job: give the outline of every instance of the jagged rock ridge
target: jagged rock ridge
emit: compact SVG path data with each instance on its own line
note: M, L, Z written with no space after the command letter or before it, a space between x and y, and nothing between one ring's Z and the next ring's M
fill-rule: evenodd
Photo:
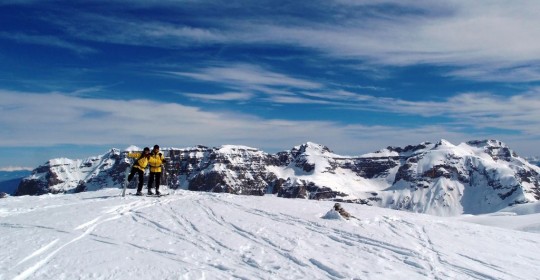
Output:
M456 145L444 140L434 143L425 142L414 146L391 147L372 153L356 157L348 157L335 154L327 147L310 142L272 155L251 147L228 145L216 148L202 146L180 149L171 148L163 150L169 159L164 180L171 189L179 188L197 191L223 192L248 195L274 194L286 198L326 199L366 204L440 215L475 214L493 212L513 204L537 201L540 197L540 168L519 157L502 142L495 140L472 141ZM62 159L52 160L37 169L20 184L17 194L34 194L83 191L109 187L120 187L130 162L125 153L114 149L107 154L82 161Z

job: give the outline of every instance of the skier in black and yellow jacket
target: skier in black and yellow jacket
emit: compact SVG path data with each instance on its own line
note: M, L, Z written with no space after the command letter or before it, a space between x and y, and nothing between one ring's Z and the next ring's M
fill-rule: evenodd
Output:
M152 187L154 181L156 182L155 186L156 190L156 195L160 195L159 189L162 169L162 165L165 163L165 159L163 155L159 150L159 146L155 145L152 151L148 160L148 164L150 165L150 176L148 182L148 194L153 196Z
M128 177L128 182L130 182L137 173L138 175L139 181L136 195L142 195L142 190L144 182L144 171L147 167L150 156L150 150L148 147L144 147L142 154L137 152L133 153L132 152L128 153L128 157L135 158L136 158L136 160L134 164Z

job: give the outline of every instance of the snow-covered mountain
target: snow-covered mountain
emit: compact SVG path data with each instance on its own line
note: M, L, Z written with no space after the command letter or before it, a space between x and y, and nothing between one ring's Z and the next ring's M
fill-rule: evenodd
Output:
M216 148L200 146L182 149L170 148L164 150L168 160L165 182L172 189L186 189L196 191L221 192L250 195L275 194L280 197L337 200L439 215L477 214L494 212L511 205L538 201L540 197L540 168L519 157L502 142L494 140L471 141L457 145L442 140L436 143L427 142L412 146L400 147L389 147L376 152L355 157L337 155L325 146L309 142L276 154L269 154L254 148L228 145ZM114 149L105 155L82 160L55 159L38 168L20 184L17 195L83 191L111 187L120 187L130 162L125 153Z
M90 157L83 160L75 160L63 158L52 159L32 171L31 175L23 179L16 192L16 195L36 195L51 193L77 192L98 190L104 188L118 188L124 181L126 171L131 165L130 159L126 157L127 153L121 152L117 149L112 149L104 155Z
M228 194L174 190L171 195L158 198L154 197L120 196L117 189L104 189L99 191L64 195L23 196L0 199L0 279L118 279L374 279L495 279L524 280L537 279L540 274L540 248L539 203L515 206L493 214L477 216L439 217L356 204L343 204L346 210L358 219L345 220L330 210L334 202L299 199L284 199L273 196L241 196Z

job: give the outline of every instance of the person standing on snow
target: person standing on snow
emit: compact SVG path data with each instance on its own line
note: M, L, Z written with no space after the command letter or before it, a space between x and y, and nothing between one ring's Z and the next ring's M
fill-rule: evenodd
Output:
M150 149L146 146L141 154L137 152L133 153L132 152L128 153L128 157L135 158L137 159L133 165L130 173L128 176L128 182L132 182L131 181L137 173L139 181L136 195L141 196L142 194L142 190L144 182L144 171L148 165L148 161L150 157Z
M153 196L152 187L154 181L156 182L155 186L156 190L156 195L160 195L159 189L162 169L162 165L165 163L165 159L163 155L159 150L159 146L155 145L150 155L148 162L150 166L150 176L148 182L148 194Z

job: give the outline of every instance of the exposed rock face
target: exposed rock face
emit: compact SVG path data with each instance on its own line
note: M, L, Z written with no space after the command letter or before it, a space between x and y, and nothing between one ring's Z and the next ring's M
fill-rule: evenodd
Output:
M195 148L178 150L170 150L168 155L169 161L167 168L169 176L169 185L174 188L179 187L195 191L225 192L230 193L250 195L264 195L272 181L271 174L266 171L266 167L274 164L278 164L278 157L269 155L256 149L240 146L224 146L220 148L211 148L199 146Z
M164 153L168 158L164 182L171 188L181 188L196 191L221 192L249 195L273 194L287 198L323 199L367 204L441 215L453 215L463 213L484 213L496 211L510 205L540 200L540 168L519 157L502 142L494 140L471 141L456 146L444 140L435 143L427 142L403 148L391 147L372 153L356 157L346 157L334 154L327 147L313 143L307 143L276 154L269 154L253 148L242 146L225 146L214 148L200 146L182 149L165 149ZM105 187L119 187L126 175L126 170L131 163L124 154L114 149L105 155L88 159L84 161L52 160L36 169L33 174L24 180L19 187L17 194L36 194L93 190Z

